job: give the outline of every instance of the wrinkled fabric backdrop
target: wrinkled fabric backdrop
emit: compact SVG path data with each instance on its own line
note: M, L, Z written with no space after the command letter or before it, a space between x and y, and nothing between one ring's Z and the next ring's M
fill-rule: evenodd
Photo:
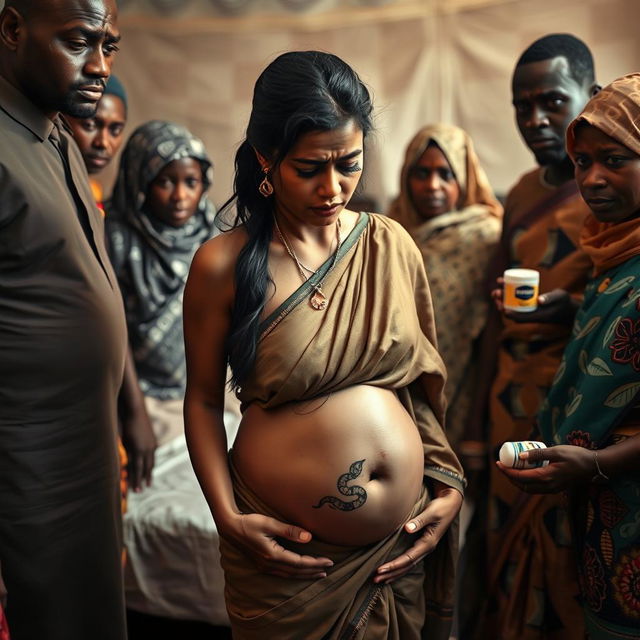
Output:
M533 158L523 145L515 127L511 105L510 79L517 56L535 39L549 32L570 32L585 40L594 53L599 81L604 84L625 73L640 70L640 41L637 37L640 5L637 0L399 0L119 0L123 39L114 70L129 92L130 118L127 134L146 119L167 119L182 123L204 140L215 167L212 200L219 206L231 193L234 153L248 119L253 85L260 71L277 55L287 50L315 48L330 51L346 59L359 73L375 97L377 131L367 150L364 192L384 211L397 190L405 145L422 125L441 120L459 125L471 134L481 161L497 194L504 194L520 173L533 166ZM110 167L101 178L108 194L116 167Z

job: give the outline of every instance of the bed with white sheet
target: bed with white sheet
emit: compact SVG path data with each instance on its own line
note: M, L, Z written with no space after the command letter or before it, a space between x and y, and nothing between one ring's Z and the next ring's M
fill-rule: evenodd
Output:
M128 510L124 517L124 538L127 551L127 561L125 569L125 590L127 607L142 613L178 619L202 621L221 626L229 625L223 598L224 578L220 563L217 530L191 465L184 434L157 448L152 486L139 493L129 492ZM235 413L224 412L229 443L233 442L239 419Z

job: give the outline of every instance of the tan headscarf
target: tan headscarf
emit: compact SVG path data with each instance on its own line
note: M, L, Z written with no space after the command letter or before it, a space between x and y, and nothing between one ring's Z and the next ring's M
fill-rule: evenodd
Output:
M567 128L567 150L573 160L575 157L575 129L577 124L582 121L594 126L640 156L640 73L633 73L615 80L603 89L588 102L583 111ZM592 215L586 219L580 240L583 249L593 260L597 272L601 273L640 253L640 217L618 223L610 223L600 222Z
M469 135L463 130L455 126L441 123L426 126L419 130L407 147L400 180L400 193L391 206L388 215L399 222L409 231L425 221L416 210L411 198L408 186L409 173L432 141L436 143L447 159L455 176L461 191L461 210L474 205L483 206L491 214L497 217L502 217L503 208L495 197L485 173L480 164Z

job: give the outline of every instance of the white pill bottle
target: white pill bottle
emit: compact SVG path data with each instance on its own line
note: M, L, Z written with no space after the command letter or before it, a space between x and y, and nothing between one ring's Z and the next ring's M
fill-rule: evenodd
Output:
M515 268L506 270L503 275L504 281L503 305L506 310L520 312L531 312L537 310L537 304L539 285L539 272L532 269L527 269Z
M542 449L547 447L543 442L535 441L516 441L514 442L505 442L501 447L499 453L499 459L502 464L509 468L520 469L532 469L547 466L550 462L547 460L532 462L519 458L519 454L525 451L536 449Z

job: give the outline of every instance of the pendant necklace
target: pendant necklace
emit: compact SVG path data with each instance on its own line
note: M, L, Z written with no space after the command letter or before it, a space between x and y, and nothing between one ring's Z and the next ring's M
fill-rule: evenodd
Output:
M322 290L322 285L324 281L336 264L341 243L341 222L339 217L336 221L337 245L330 266L321 281L312 286L314 291L309 299L309 302L312 308L319 311L326 309L329 300ZM307 282L308 278L305 274L305 270L314 276L316 271L302 265L279 226L277 220L274 215L274 222L276 231L289 256L293 259L297 267L303 282Z

